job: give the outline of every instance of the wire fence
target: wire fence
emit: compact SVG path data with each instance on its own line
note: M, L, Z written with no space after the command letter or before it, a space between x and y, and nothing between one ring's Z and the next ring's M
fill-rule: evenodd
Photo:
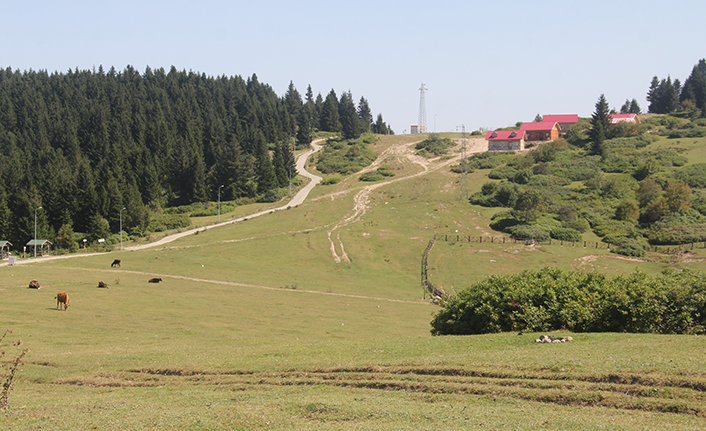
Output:
M533 239L517 239L506 236L492 236L486 235L476 236L452 234L434 234L431 244L435 241L455 242L509 244L520 244L530 246L536 245L549 246L559 246L582 247L588 249L610 249L618 246L611 244L602 242L590 241L570 241L551 239L544 241ZM647 251L664 254L677 254L697 249L702 249L706 248L706 242L693 242L688 244L665 246L657 246L651 245L646 248ZM429 246L425 252L425 261L430 248Z

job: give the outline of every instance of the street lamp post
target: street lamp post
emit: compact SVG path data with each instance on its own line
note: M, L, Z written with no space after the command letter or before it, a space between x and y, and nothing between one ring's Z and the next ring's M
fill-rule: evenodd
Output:
M120 249L123 250L123 238L122 231L123 233L122 222L122 211L126 209L124 206L120 211L120 240L121 244Z
M289 196L293 195L292 194L292 167L291 163L289 163L291 161L288 156L287 159L289 165ZM292 151L292 155L294 155L295 150L296 146L296 137L293 137Z
M218 222L220 222L220 203L221 189L222 187L223 189L224 185L220 185L220 186L218 189Z
M42 209L42 206L39 206L39 207L35 209L34 216L34 246L33 257L36 257L36 253L37 233L37 210Z

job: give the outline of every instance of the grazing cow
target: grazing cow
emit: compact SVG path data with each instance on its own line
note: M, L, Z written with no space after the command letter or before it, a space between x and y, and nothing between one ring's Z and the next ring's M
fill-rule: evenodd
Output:
M57 301L57 309L60 309L60 304L63 304L63 307L64 311L68 309L69 305L69 297L67 293L65 292L59 292L56 297Z
M99 281L98 286L100 288L108 288L108 285L102 281Z
M162 281L162 278L152 278L147 281L150 283L158 283Z
M40 285L37 280L32 280L29 284L29 288L36 289L40 289Z
M116 259L112 262L111 267L116 267L114 266L121 267L121 261L120 259Z

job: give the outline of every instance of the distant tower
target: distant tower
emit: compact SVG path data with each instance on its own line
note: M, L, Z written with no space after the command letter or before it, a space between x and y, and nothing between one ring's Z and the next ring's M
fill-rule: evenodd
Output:
M425 95L426 88L424 83L422 83L420 89L420 98L419 113L418 124L420 129L420 133L424 133L426 130L427 119L426 118Z

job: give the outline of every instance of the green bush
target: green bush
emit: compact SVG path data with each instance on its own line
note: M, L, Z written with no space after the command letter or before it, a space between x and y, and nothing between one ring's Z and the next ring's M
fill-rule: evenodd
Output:
M636 239L624 237L616 237L612 238L613 244L616 246L611 248L611 252L622 255L632 257L645 257L645 245L640 241ZM605 237L603 241L606 241Z
M213 203L204 209L196 210L192 211L190 215L192 217L196 217L213 216L218 214L218 207L217 203ZM236 207L230 204L223 204L222 202L220 212L221 214L225 214L234 211Z
M340 176L336 175L334 175L324 180L321 184L324 185L331 185L338 184L342 179Z
M589 230L590 228L589 222L582 218L578 218L576 219L562 222L562 227L569 228L577 231L583 233Z
M695 188L706 188L706 163L699 163L693 165L687 166L676 171L675 173L675 177L680 180L686 182L690 187Z
M648 232L649 243L655 245L678 245L706 241L706 224L691 224L689 225L679 225L654 229Z
M554 268L544 268L538 271L528 271L516 274L493 276L474 284L446 301L431 322L431 335L461 335L523 330L532 331L546 331L556 329L565 329L576 332L612 332L706 334L706 292L706 277L704 273L688 270L680 271L670 270L653 277L640 272L610 277L594 272L564 271Z
M360 176L359 181L371 182L383 180L384 176L380 173L376 171L372 171L363 174Z
M365 137L357 140L329 140L318 158L316 166L319 171L326 174L337 173L344 175L348 175L358 171L365 167L370 165L376 158L376 154L369 146Z
M417 150L421 150L426 152L431 153L438 156L446 153L449 147L455 145L451 139L439 137L441 136L432 132L427 139L421 142L417 143L415 147Z
M566 241L578 242L583 240L581 233L575 229L562 227L563 228L555 228L550 231L551 238L559 240Z
M163 231L189 227L191 224L189 217L184 214L152 214L146 231L153 232L161 232Z
M517 173L517 169L511 166L506 165L494 169L488 174L488 178L493 179L509 179L514 177Z
M534 240L540 242L545 242L549 240L550 236L549 232L538 227L531 225L514 225L516 226L511 226L505 229L505 232L509 233L514 239L521 240Z

